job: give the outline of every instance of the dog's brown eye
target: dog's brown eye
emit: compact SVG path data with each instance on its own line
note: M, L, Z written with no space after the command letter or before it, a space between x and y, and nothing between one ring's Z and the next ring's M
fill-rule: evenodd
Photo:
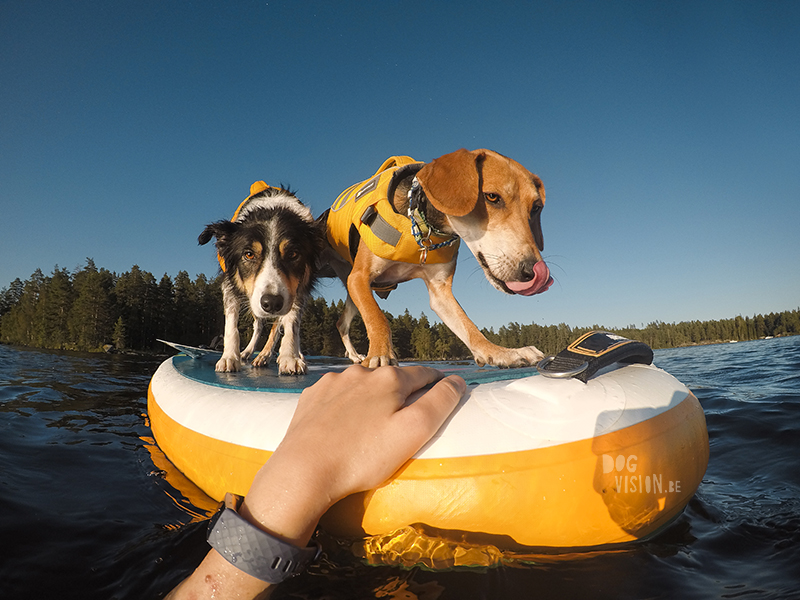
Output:
M251 250L246 250L243 254L243 258L246 260L250 261L255 260L256 256L254 252Z
M501 198L499 194L486 192L484 194L487 200L492 203L496 203L500 201Z

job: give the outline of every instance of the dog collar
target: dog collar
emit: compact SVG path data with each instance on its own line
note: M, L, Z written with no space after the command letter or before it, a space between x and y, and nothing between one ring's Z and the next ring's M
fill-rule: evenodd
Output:
M427 220L423 207L424 190L415 176L408 194L408 215L410 222L412 235L420 249L420 264L425 265L427 258L427 252L451 245L460 239L457 235L443 232L433 227ZM430 240L432 234L438 237L449 238L441 242L433 244Z

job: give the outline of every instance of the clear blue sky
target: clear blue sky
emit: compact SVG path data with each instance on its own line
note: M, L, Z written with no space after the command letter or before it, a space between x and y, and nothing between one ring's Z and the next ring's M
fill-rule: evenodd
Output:
M795 309L800 305L800 2L645 2L289 2L99 2L0 2L0 288L42 269L82 267L87 257L119 274L136 264L157 276L217 272L212 246L199 247L195 239L206 223L230 216L254 180L290 184L317 215L347 186L370 175L387 156L401 153L426 161L458 148L491 148L514 158L544 179L548 198L543 217L545 257L557 282L546 293L529 298L505 296L488 285L467 248L461 250L454 292L479 326L498 327L509 322L608 326L715 319ZM422 284L403 284L382 306L391 312L432 315ZM342 298L341 284L332 281L319 288L325 298Z

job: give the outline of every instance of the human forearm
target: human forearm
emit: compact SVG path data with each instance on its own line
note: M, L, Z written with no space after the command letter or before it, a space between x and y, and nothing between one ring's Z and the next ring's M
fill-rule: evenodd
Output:
M342 373L326 375L320 382L303 392L283 442L258 473L239 512L240 516L269 534L297 547L306 547L319 519L335 502L352 493L373 488L383 483L433 435L456 406L465 389L463 380L454 376L441 381L411 405L405 406L408 396L440 378L441 374L431 369L420 367L395 368L385 367L372 371L355 366ZM260 598L269 592L269 584L249 575L229 562L213 549L194 573L168 596L173 600L189 598Z

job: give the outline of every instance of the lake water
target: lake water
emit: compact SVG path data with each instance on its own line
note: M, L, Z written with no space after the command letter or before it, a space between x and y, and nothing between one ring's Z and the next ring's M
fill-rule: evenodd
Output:
M595 553L566 562L443 572L364 565L347 550L328 541L324 558L309 571L281 586L272 598L467 600L471 599L572 598L589 599L800 598L800 337L657 351L655 362L692 388L705 410L710 438L710 462L703 483L681 517L655 539L620 551ZM104 355L78 355L0 347L0 599L158 599L188 573L206 553L204 520L214 503L183 485L181 494L166 480L148 448L149 430L145 416L147 383L161 359Z

